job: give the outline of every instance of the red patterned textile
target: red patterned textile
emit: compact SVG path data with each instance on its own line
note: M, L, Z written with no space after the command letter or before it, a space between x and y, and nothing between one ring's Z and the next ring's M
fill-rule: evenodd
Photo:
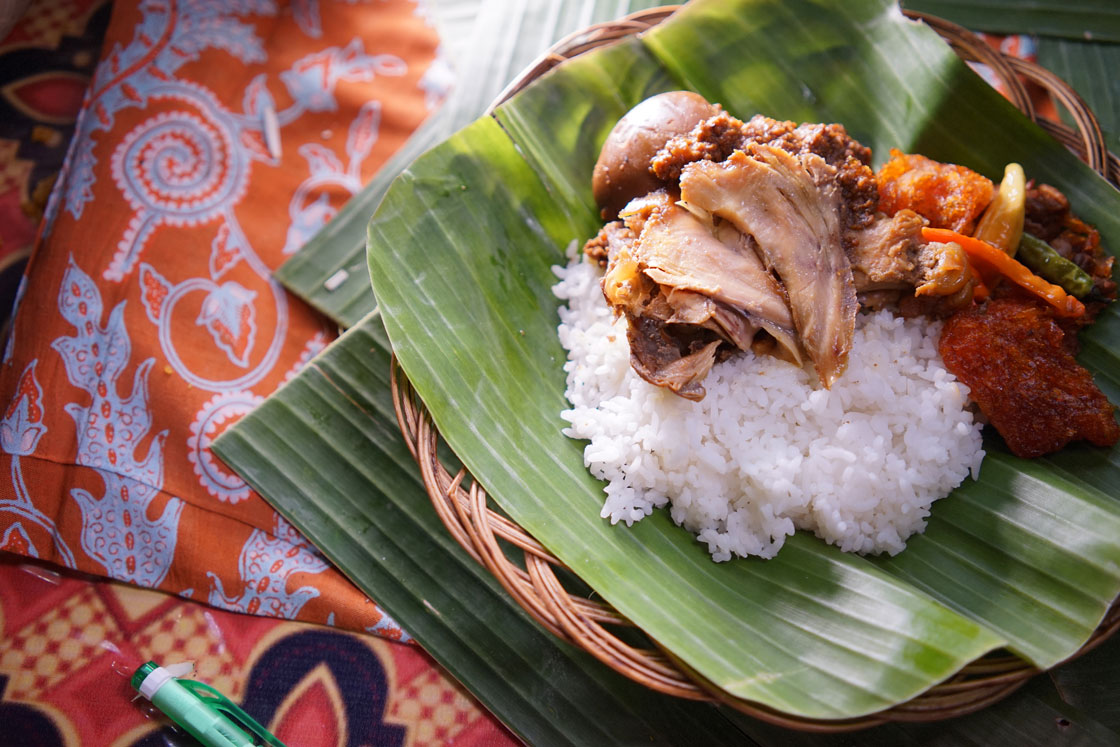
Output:
M143 701L136 702L127 676L148 659L164 665L193 660L196 678L218 689L289 745L307 747L344 745L504 747L518 742L415 647L303 623L253 618L125 585L58 574L41 565L21 562L16 556L0 553L0 720L7 744L64 745L114 745L133 747L187 743L160 714Z
M92 70L96 64L109 13L106 0L43 0L30 6L4 39L0 39L0 270L8 267L15 254L22 260L29 254L48 191L61 165ZM0 298L6 306L11 299Z
M436 60L437 38L421 8L409 0L367 2L156 0L114 3L100 63L95 71L19 297L14 325L0 370L0 548L234 610L318 622L399 639L403 632L208 450L213 438L298 370L334 337L335 330L271 279L271 271L315 233L410 134L441 98L444 75L425 75Z

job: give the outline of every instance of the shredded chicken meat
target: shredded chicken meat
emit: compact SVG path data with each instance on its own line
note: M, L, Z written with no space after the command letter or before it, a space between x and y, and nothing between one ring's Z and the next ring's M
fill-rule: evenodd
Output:
M685 166L679 179L683 201L727 221L745 234L753 237L768 269L776 273L785 288L798 334L824 385L828 387L844 372L852 341L857 305L850 264L840 244L839 198L834 189L822 189L815 185L811 170L822 171L830 167L818 156L808 153L797 158L774 146L751 144L749 154L737 150L722 162L698 161Z
M705 225L663 190L631 202L621 213L625 223L609 223L587 247L592 256L607 252L608 266L602 284L604 295L613 308L627 317L632 366L643 378L687 398L700 399L705 394L701 382L711 368L721 343L734 349L752 349L759 330L763 330L784 349L785 357L801 362L793 320L781 290L753 250L748 238L729 225Z

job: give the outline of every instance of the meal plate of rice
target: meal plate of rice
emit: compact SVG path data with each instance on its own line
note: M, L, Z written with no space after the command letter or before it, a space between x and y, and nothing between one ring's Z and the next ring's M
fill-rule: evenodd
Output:
M861 312L845 374L825 389L808 368L749 352L720 361L709 373L701 402L686 401L631 374L624 333L602 301L598 269L573 251L603 226L588 179L613 124L635 104L660 91L692 89L742 118L760 112L797 121L840 122L877 154L896 148L966 165L995 179L1010 161L1061 189L1109 247L1120 246L1120 194L996 95L928 29L910 22L887 0L834 3L699 0L645 35L569 60L414 163L392 187L370 225L369 264L379 307L396 356L451 449L504 512L550 550L591 588L678 660L724 692L800 718L835 720L877 712L915 697L989 651L1005 648L1044 669L1080 649L1120 591L1120 475L1112 449L1076 446L1040 460L1018 459L968 409L966 388L947 372L936 354L937 322ZM1111 401L1120 401L1120 318L1109 308L1085 334L1082 359ZM949 117L937 102L953 101Z

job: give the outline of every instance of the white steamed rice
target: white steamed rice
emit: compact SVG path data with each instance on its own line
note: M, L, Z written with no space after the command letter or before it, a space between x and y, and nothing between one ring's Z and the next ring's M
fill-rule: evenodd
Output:
M980 426L967 408L967 388L943 367L936 346L940 323L896 318L889 312L860 314L847 370L830 391L820 387L812 373L771 357L743 353L715 366L703 383L708 393L701 402L691 402L642 380L630 367L624 320L615 320L600 291L601 269L577 258L567 267L553 268L560 281L552 290L567 305L560 308L559 340L568 351L566 395L573 407L561 416L572 425L563 432L574 439L587 439L583 460L594 476L607 482L602 517L631 524L668 503L673 520L696 534L718 562L736 556L773 557L796 528L806 529L846 551L894 554L903 550L908 536L923 530L932 502L948 494L970 474L977 477L982 457Z

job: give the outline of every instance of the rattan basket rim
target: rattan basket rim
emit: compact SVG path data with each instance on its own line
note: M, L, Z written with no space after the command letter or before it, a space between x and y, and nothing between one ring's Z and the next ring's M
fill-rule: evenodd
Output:
M805 731L833 733L858 730L891 722L931 722L972 713L1005 698L1041 671L1008 652L994 652L970 663L952 677L904 703L867 716L841 720L818 720L794 716L728 694L651 641L649 648L637 648L616 637L608 626L634 626L609 605L569 594L553 570L567 567L520 526L488 507L486 491L462 468L452 475L438 458L441 436L394 356L391 365L392 396L399 426L420 471L424 487L446 529L476 562L484 566L523 609L552 634L583 649L622 675L657 691L677 697L722 703L771 724ZM1120 160L1108 151L1094 113L1068 84L1041 67L1001 53L964 28L932 16L906 11L906 15L935 29L964 61L985 63L1001 81L1008 100L1113 184L1120 183ZM563 38L524 70L496 99L489 112L552 68L580 54L652 28L681 6L665 6L635 13L615 21L594 25ZM1076 127L1039 118L1023 80L1041 86L1068 111ZM1070 660L1099 645L1120 628L1120 601L1115 602L1089 640ZM524 568L510 561L501 543L512 545L523 552Z

